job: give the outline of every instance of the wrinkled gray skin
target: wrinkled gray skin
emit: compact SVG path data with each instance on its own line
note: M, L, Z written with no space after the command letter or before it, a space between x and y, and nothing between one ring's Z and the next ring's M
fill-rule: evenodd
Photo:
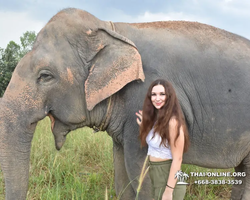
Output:
M137 182L132 180L139 175L146 153L146 148L141 149L138 139L138 127L136 120L135 112L142 108L143 102L147 89L152 81L158 78L163 78L168 80L174 85L189 127L191 144L189 151L184 156L184 162L210 168L230 168L235 167L236 171L245 171L247 175L242 185L233 185L232 199L250 199L250 122L250 41L237 35L207 25L191 22L163 22L139 24L117 23L104 22L84 11L73 9L68 9L60 12L40 31L32 51L25 56L17 66L10 83L1 101L0 112L0 164L5 177L6 199L10 200L17 199L21 200L25 199L28 188L29 159L31 142L36 125L38 121L49 115L52 121L52 129L55 139L57 149L61 148L69 131L86 126L91 127L100 126L106 115L109 96L112 96L112 109L111 116L106 122L104 128L113 139L114 149L115 186L117 195L132 181L125 191L121 199L129 200L135 198ZM139 198L145 200L150 199L150 182L147 177Z

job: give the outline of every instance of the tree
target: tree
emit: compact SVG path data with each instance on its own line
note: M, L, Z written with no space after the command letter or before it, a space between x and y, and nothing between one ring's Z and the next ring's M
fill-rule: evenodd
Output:
M31 50L33 46L33 44L36 38L36 35L34 31L28 31L24 33L23 36L20 37L21 45L21 51L19 57L20 55L20 59L21 58Z
M18 53L20 50L20 46L15 43L16 42L11 41L7 46L8 47L4 50L5 49L1 49L1 54L0 69L0 95L2 96L8 84L11 77L13 70L14 72L15 67L17 64L19 59L18 54Z
M0 48L0 96L2 96L11 78L13 72L18 63L23 56L31 50L34 42L36 38L36 36L35 32L31 31L27 31L20 37L21 45L21 46L17 44L13 41L10 41L5 49Z

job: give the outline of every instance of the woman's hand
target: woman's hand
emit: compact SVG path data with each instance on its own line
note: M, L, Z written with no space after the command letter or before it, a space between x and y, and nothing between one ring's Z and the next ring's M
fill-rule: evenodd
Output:
M139 112L136 112L137 117L138 116L137 120L136 120L138 125L140 126L142 122L142 112L140 109Z
M166 188L163 194L162 199L163 200L172 200L172 197L173 189L166 187Z

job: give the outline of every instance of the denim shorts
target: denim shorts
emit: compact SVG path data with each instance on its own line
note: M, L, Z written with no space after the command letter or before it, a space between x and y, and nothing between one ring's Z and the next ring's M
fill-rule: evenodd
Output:
M149 161L149 175L151 180L152 186L152 198L155 200L161 200L167 184L169 174L172 161L173 160L166 160L168 161L155 162ZM173 193L173 200L183 200L186 192L186 185L184 185L176 184Z

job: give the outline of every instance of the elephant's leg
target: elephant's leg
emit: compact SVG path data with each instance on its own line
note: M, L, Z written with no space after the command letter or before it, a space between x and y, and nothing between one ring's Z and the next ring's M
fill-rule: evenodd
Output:
M114 160L115 178L115 186L116 194L119 200L122 200L135 199L135 194L133 189L129 183L130 183L130 179L129 181L128 177L125 166L124 157L124 151L122 146L114 142L113 143L113 152Z
M131 137L131 139L126 141L125 139L124 148L125 164L128 176L130 180L130 183L133 188L134 193L136 196L139 182L138 183L139 178L146 156L147 153L145 148L142 149L139 142L137 137L135 138ZM148 174L147 174L142 184L142 188L138 194L138 199L141 200L151 200L151 185L150 180ZM131 132L134 133L138 133L136 132Z
M243 177L235 177L235 180L241 180L242 182L242 184L236 184L232 186L231 200L240 200L242 199L243 191L244 193L245 182L245 178ZM235 171L236 173L240 172L244 172L245 171L243 162L241 163L236 168L235 166Z
M246 174L245 178L243 179L244 183L244 189L243 193L242 200L249 200L250 198L250 177L249 179L250 173L250 154L248 154L246 158L243 161L243 172L247 173ZM238 179L241 177L236 177L236 179Z

